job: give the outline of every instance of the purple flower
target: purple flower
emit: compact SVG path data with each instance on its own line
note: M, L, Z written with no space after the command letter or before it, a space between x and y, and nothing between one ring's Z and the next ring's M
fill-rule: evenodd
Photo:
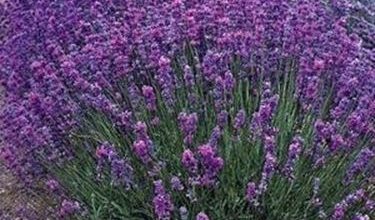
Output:
M167 219L171 219L171 216L174 208L172 202L171 197L165 190L163 184L161 180L158 180L154 182L154 193L155 195L153 199L154 212L157 218L158 219L162 220Z
M227 93L231 93L234 88L235 84L235 80L231 72L230 71L226 71L224 75L224 79L225 89Z
M277 160L276 155L276 138L274 134L269 134L271 135L265 135L264 138L264 147L263 145L265 155L265 159L262 170L260 182L258 186L259 193L260 195L266 192L269 182L271 179L275 171L276 167Z
M98 159L104 159L108 157L111 154L109 153L113 151L112 146L111 146L107 143L103 143L105 144L100 145L96 150L95 154Z
M365 209L369 211L370 211L370 212L375 210L375 201L370 199L367 199L366 203L365 204Z
M147 132L147 125L143 122L138 121L134 127L134 132L136 136L136 140L134 141L132 149L135 155L145 164L149 163L152 159L151 158L153 154L154 146L152 141L148 135Z
M111 160L111 177L114 184L115 185L121 185L125 187L125 190L129 190L133 184L133 169L132 167L126 160L122 159L116 159L118 158Z
M152 117L151 124L154 126L158 126L160 123L160 118L158 117L154 117L153 119Z
M148 139L147 128L147 127L146 123L139 121L138 121L134 127L134 131L137 137L137 139Z
M172 189L176 191L180 191L184 190L184 186L181 182L180 178L176 176L173 176L171 179L171 185Z
M246 115L245 111L242 108L236 115L236 117L235 117L233 126L236 131L238 131L245 125Z
M181 206L179 209L180 219L183 220L188 220L189 214L189 213L186 207L185 206Z
M204 186L208 186L213 185L216 181L216 179L221 169L223 168L224 164L224 160L220 157L216 156L216 150L211 146L207 144L208 145L203 145L198 147L198 151L200 155L202 166L203 164L204 173L201 177L200 184Z
M332 152L334 152L340 149L345 149L346 142L345 141L342 135L338 134L336 134L331 136L331 145L330 143L329 147Z
M214 147L216 147L219 140L222 134L222 132L220 126L216 126L212 131L209 139L208 144Z
M269 135L267 134L265 135L264 136L264 145L263 147L265 151L265 153L270 153L274 155L276 152L276 146L277 148L276 142L276 138L274 134Z
M212 93L214 102L215 109L218 113L219 112L224 108L225 102L225 82L222 77L218 76L215 80L215 85Z
M161 92L162 98L163 96L164 101L168 107L173 107L175 101L174 98L174 90L175 88L172 75L172 70L170 64L170 59L164 56L159 57L158 66L158 74L156 75L156 79L158 82L160 87L162 88Z
M130 101L131 105L133 109L133 110L137 110L139 108L141 100L141 95L139 89L136 84L132 82L128 87L128 97Z
M184 112L181 112L178 117L178 118L180 129L183 133L184 137L184 143L187 145L191 145L193 140L192 140L195 133L196 133L198 120L198 115L195 113L188 114Z
M368 215L364 214L356 213L358 214L354 214L356 215L351 219L354 220L370 220L370 217Z
M310 200L311 204L316 208L319 210L319 218L325 219L327 215L323 208L323 202L319 194L320 188L320 178L315 177L313 183L313 194Z
M358 189L357 191L353 193L348 195L341 201L334 206L334 209L331 218L333 220L340 220L345 218L345 213L350 207L364 199L365 195L365 191L362 189Z
M189 91L190 89L190 92L195 84L194 74L193 73L189 65L185 65L184 68L184 80L185 84Z
M373 160L375 156L375 152L369 148L365 148L361 150L357 156L357 157L350 167L347 169L344 181L345 184L349 184L355 177L355 176L364 171L369 163Z
M151 161L150 151L150 147L149 147L148 143L143 140L137 140L139 141L135 141L133 145L133 151L136 156L145 164Z
M246 198L251 205L257 206L258 204L257 198L258 194L258 192L256 184L254 182L250 182L247 184L246 193Z
M262 98L259 109L257 112L253 113L253 115L250 127L251 131L255 133L253 134L257 137L261 136L264 133L269 133L271 129L271 124L270 126L271 121L276 109L279 97L278 96L278 95L271 96L270 91L267 89L263 91Z
M133 115L131 111L127 111L127 110L118 114L117 117L116 121L119 126L123 128L125 132L131 131L133 121L132 117Z
M144 97L146 104L147 109L151 111L155 111L157 109L156 102L156 97L153 88L150 86L146 86L146 85L142 87L142 93Z
M49 190L54 191L58 190L60 185L55 179L48 179L50 180L46 181L46 184L49 189Z
M314 69L319 70L320 70L324 69L325 65L325 64L324 60L319 59L315 59L313 65Z
M272 153L268 152L267 152L265 157L265 161L263 167L261 178L258 188L259 188L259 192L262 194L263 193L267 190L269 182L271 179L275 171L276 165L276 158Z
M96 171L97 173L97 179L100 180L102 179L104 170L105 168L109 163L115 154L115 152L114 147L109 144L110 143L105 142L97 148L95 153L97 161Z
M189 65L185 65L184 68L184 80L186 88L188 93L188 97L189 105L194 106L196 105L197 101L197 97L195 93L194 92L195 81L195 77L192 71L192 70Z
M330 136L334 134L334 129L332 125L319 119L319 120L316 121L314 127L315 127L315 131L318 137L322 139L326 139L330 138Z
M224 125L226 125L228 121L228 117L229 115L227 111L224 110L220 112L217 116L217 122L218 126L222 128L226 126Z
M283 169L283 173L289 180L293 180L295 178L294 173L294 171L295 165L302 151L302 147L303 141L301 137L297 136L295 138L294 136L292 143L290 144L289 149L287 161Z
M64 199L61 204L59 211L59 215L61 218L70 217L75 214L79 212L81 209L81 208L80 204L76 201L72 201Z
M109 167L111 175L111 179L114 185L120 186L119 185L123 186L126 190L130 189L130 188L133 183L133 169L129 162L125 159L120 157L113 146L108 143L104 143L98 147L96 151L97 163L96 172L97 170L98 179L101 179L103 177L104 169L107 167Z
M342 98L337 106L330 111L331 115L336 119L340 119L348 110L350 106L350 101L347 97L343 97L345 98Z
M196 158L195 159L194 154L191 150L187 149L183 152L182 156L182 160L181 160L183 165L188 171L192 173L196 173L198 168L198 162Z
M197 214L196 219L197 220L209 220L209 217L203 212L201 212Z
M338 204L336 205L335 205L333 214L331 218L333 220L339 220L344 218L345 216L345 214L346 208L344 204Z
M223 66L222 60L222 54L219 53L211 50L208 50L205 55L203 59L202 65L203 69L203 77L208 81L214 81L219 78L218 75L221 71L221 67ZM222 79L223 78L219 79L222 80ZM224 87L221 88L224 89Z
M131 144L132 155L144 163L151 178L167 173L175 164L164 165L160 157L164 157L150 138L169 140L163 136L169 117L174 125L175 114L185 109L197 111L202 120L202 134L197 135L197 117L179 123L186 148L192 150L183 152L181 161L189 176L187 187L192 201L197 200L193 186L216 184L224 161L219 155L218 143L223 134L230 133L228 111L231 115L240 106L255 110L251 118L249 146L256 142L263 145L264 162L260 181L251 186L258 201L264 193L275 172L277 160L277 130L272 124L292 112L297 125L285 133L294 133L293 129L308 128L309 120L323 115L315 124L311 156L316 169L340 154L350 155L355 151L362 151L348 169L344 179L345 183L355 182L360 173L366 181L374 175L373 146L369 147L371 155L360 144L366 140L373 145L375 109L373 50L367 48L374 36L371 25L359 19L359 28L347 19L348 12L364 11L368 14L374 7L366 8L361 4L348 4L349 0L333 0L323 4L319 1L301 0L297 1L247 0L225 1L206 0L143 1L136 0L124 1L24 1L0 5L0 19L6 21L1 35L0 58L0 82L3 96L0 111L1 159L21 181L31 186L54 175L49 166L59 169L74 160L94 154L98 176L110 175L112 185L124 185L126 190L131 183L132 169L128 159L121 156L115 147L104 143L93 152L87 146L77 146L74 136L100 138L112 136L107 132L120 131L117 142ZM290 146L283 172L290 179L294 178L294 170L303 147L293 142ZM239 132L245 125L246 115L239 112L232 121L233 133L241 140L247 139ZM212 127L212 115L218 116L206 145L193 149L193 143L199 141ZM337 217L343 216L351 198L337 206ZM140 110L142 97L150 117L145 117ZM278 105L278 94L281 98L279 119L274 118ZM100 117L104 117L106 129L101 128ZM168 155L165 163L173 162L173 155ZM321 204L319 196L314 196L315 204ZM224 136L223 144L234 141ZM166 194L165 190L156 190L159 194ZM357 35L368 38L362 42ZM151 120L143 122L135 122L144 118ZM146 124L154 126L148 132ZM351 34L345 29L351 27ZM160 93L162 100L156 98ZM56 184L51 182L50 189Z

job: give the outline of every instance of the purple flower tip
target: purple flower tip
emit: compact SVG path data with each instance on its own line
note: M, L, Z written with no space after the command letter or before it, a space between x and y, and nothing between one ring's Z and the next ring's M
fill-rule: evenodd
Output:
M184 166L189 172L194 173L197 171L198 166L198 162L194 156L194 154L191 150L187 149L183 152L182 157L182 163Z
M59 216L63 218L74 215L75 214L80 211L81 208L79 203L76 201L72 201L64 199L61 205L59 212Z
M46 181L46 184L49 189L49 190L54 191L56 191L59 187L59 183L54 179L50 179Z
M153 199L154 212L158 220L162 220L171 219L171 215L173 211L173 204L171 198L171 197L166 191L161 180L158 180L154 182L154 189L155 195Z
M156 96L154 90L151 86L146 86L146 85L142 87L142 93L144 97L146 103L146 107L151 111L155 111L157 107L156 104Z
M184 186L181 182L180 178L176 176L173 176L171 179L171 185L173 190L180 191L184 190Z
M246 193L246 198L249 202L251 204L255 206L257 205L257 198L258 192L256 184L254 182L250 182L247 184Z
M208 215L203 212L201 212L197 214L196 219L197 220L209 220L209 219Z

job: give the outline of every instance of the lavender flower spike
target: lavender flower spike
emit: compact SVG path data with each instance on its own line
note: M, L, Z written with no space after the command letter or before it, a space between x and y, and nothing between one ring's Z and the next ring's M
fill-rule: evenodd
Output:
M196 219L197 220L209 220L209 217L203 212L201 212L197 214Z
M156 102L156 96L152 87L150 86L146 86L146 85L142 87L142 93L144 97L147 109L151 111L155 111L157 109Z
M181 206L179 209L180 219L183 220L188 220L189 214L189 213L186 207L185 206Z
M365 195L365 191L362 189L360 189L355 192L346 196L343 200L335 205L331 218L331 220L341 220L345 218L345 213L350 207L364 199Z
M354 162L347 171L345 176L344 181L345 184L349 184L353 179L353 178L361 172L365 170L367 166L375 157L375 152L369 148L365 148L361 150Z
M267 191L268 185L275 171L276 167L277 160L276 155L276 139L274 134L266 135L268 134L264 135L264 144L263 148L265 153L265 160L263 166L260 183L259 183L258 187L259 195L261 195Z
M295 178L294 173L294 168L297 161L302 151L302 147L303 141L301 137L297 136L298 137L293 138L292 144L289 147L289 149L287 161L283 169L283 173L289 180L293 180Z
M172 212L174 207L172 202L171 197L166 191L161 180L158 180L154 182L154 191L155 195L153 199L154 212L158 220L164 220L171 219Z
M224 165L224 161L221 157L217 156L216 155L216 149L211 146L207 144L208 145L203 145L197 148L201 157L201 162L203 166L204 172L205 173L201 176L200 183L203 186L210 186L215 184L216 183L216 179L219 173L223 167Z
M227 111L223 110L219 113L218 112L217 119L217 123L219 127L224 128L226 125L228 121L228 117L229 115Z
M125 190L129 190L133 184L133 169L129 162L124 159L116 158L111 161L111 177L114 184L114 185L119 186L119 185L124 186Z
M357 213L352 219L353 220L370 220L370 217L368 215L364 214Z
M98 179L100 180L106 167L109 167L110 170L112 183L116 186L124 186L125 190L129 190L133 184L133 169L129 162L125 158L121 158L115 150L114 146L107 143L105 143L96 149L97 165L96 171L97 170Z
M247 185L246 192L246 196L245 196L249 203L254 206L258 206L259 204L257 200L258 194L258 192L256 184L253 182L249 182Z
M184 190L184 186L181 182L180 178L176 176L173 176L171 179L171 185L172 189L176 191L180 191Z
M198 117L197 113L194 113L188 114L184 112L181 112L178 117L178 118L180 129L182 132L184 136L184 143L187 145L191 145L193 141L193 137L196 132L197 129Z
M72 201L64 199L61 204L61 206L59 212L59 216L62 218L70 217L78 212L81 208L80 204L76 201Z
M209 139L208 144L214 147L216 147L220 138L222 134L222 132L220 126L216 126L212 131Z
M158 65L159 69L158 73L155 77L159 84L162 89L161 94L167 106L171 108L173 107L175 101L174 98L174 94L175 86L173 80L171 64L170 65L171 62L169 58L164 56L161 56L158 62Z
M245 124L246 118L246 114L245 110L241 109L236 115L236 116L234 120L233 128L238 132Z
M135 155L145 164L151 161L151 157L153 153L154 148L152 140L150 138L147 133L147 127L145 123L143 122L137 122L137 123L134 127L134 132L136 136L136 140L133 144L133 148L132 148Z
M191 150L187 149L183 152L182 156L182 160L181 160L184 167L191 173L196 173L196 172L198 168L198 162L196 158L195 159L194 154Z
M60 184L54 179L50 179L46 181L46 184L49 190L53 191L57 191L59 188Z
M150 151L150 147L149 147L148 143L143 140L139 140L135 142L134 141L133 147L133 151L136 156L145 164L151 161Z

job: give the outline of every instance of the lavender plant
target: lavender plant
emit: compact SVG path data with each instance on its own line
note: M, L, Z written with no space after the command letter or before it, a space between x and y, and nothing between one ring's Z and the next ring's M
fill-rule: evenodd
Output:
M363 47L360 38L346 30L347 9L353 6L348 2L344 6L335 1L244 0L195 0L95 1L55 0L19 1L15 0L0 6L0 15L3 19L0 53L0 81L5 90L5 103L0 113L2 145L0 149L1 158L26 187L35 188L42 184L54 199L56 217L64 219L286 219L366 219L374 215L375 126L375 79L373 51Z

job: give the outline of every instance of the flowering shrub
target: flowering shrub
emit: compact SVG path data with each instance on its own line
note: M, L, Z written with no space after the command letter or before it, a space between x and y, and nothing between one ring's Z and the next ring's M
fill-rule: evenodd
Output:
M332 7L319 1L259 0L173 0L116 1L39 0L35 1L7 1L1 9L3 35L0 50L0 79L5 91L5 102L0 114L2 137L1 158L27 187L35 187L42 182L55 199L56 215L61 218L106 219L250 219L368 219L374 213L374 161L375 75L372 51L361 47L361 41L356 35L347 33L344 7L335 0Z

